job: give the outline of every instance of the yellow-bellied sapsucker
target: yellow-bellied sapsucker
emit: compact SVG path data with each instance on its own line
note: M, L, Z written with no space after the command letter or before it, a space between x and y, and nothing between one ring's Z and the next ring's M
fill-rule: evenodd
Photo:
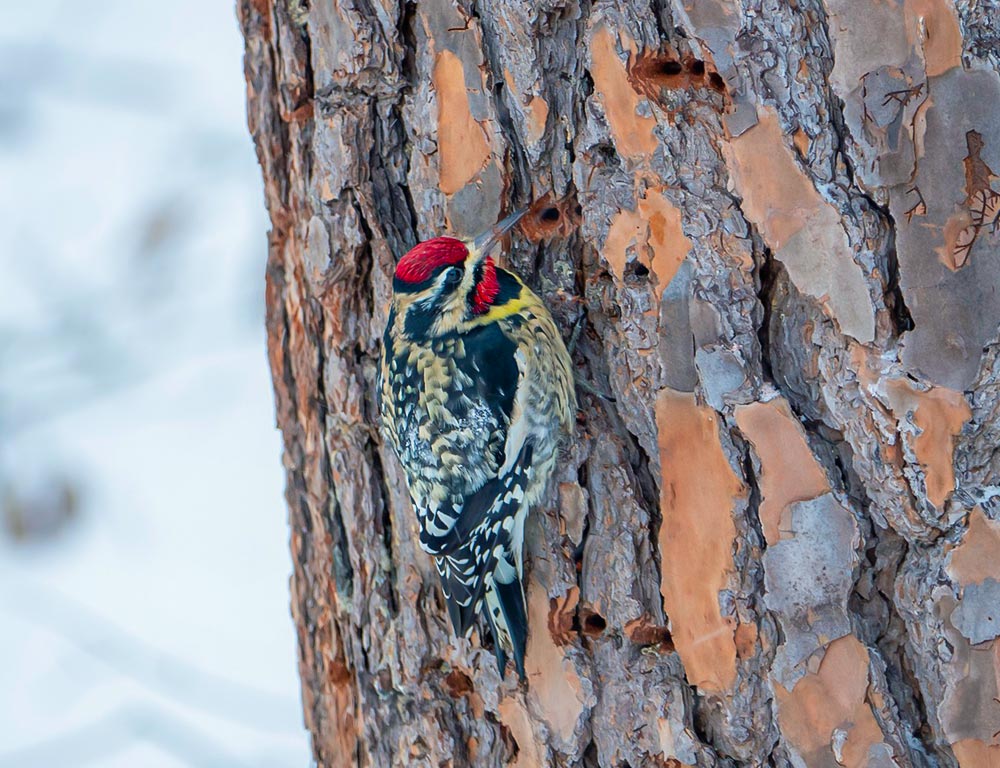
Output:
M543 303L515 274L497 267L489 253L492 247L524 214L521 210L471 242L442 236L418 244L400 260L395 271L393 302L385 332L378 388L382 425L403 466L420 528L420 546L434 556L454 630L466 636L481 614L492 634L501 676L509 653L523 679L527 623L522 577L522 549L526 514L543 494L554 467L560 436L573 430L576 402L571 362L558 329Z

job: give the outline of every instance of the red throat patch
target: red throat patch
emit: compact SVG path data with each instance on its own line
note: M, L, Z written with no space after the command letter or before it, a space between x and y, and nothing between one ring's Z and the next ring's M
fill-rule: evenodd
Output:
M492 257L486 257L482 265L482 277L476 285L472 300L473 312L478 315L486 313L495 300L500 290L495 264Z
M395 277L403 282L414 284L428 279L436 269L442 266L462 263L468 255L468 249L463 242L454 238L441 236L418 244L403 256L396 268Z

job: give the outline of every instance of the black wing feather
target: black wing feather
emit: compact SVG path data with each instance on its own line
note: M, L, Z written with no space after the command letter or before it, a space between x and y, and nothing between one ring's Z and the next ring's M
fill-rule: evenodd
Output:
M503 615L503 620L506 624L506 632L512 642L512 653L518 673L523 678L525 677L524 658L526 648L527 628L527 620L523 586L518 578L509 583L497 582L494 587ZM494 637L495 652L502 677L506 659L497 636L497 628L492 626Z

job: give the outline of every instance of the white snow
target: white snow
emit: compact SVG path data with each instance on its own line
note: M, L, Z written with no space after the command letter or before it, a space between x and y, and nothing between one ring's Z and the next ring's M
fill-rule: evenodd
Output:
M241 40L232 3L189 0L167 3L38 1L5 4L0 32L0 488L30 495L63 476L80 487L81 511L64 529L41 541L18 541L0 533L0 768L43 766L300 766L309 764L308 740L302 726L294 631L287 606L290 563L280 450L264 344L263 283L267 223L258 167L246 128Z

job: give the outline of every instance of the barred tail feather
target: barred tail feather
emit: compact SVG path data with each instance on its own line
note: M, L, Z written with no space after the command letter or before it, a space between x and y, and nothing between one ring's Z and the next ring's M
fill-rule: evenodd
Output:
M513 658L519 675L524 678L524 661L527 633L527 620L524 593L520 575L509 560L512 555L509 551L497 560L494 572L479 582L480 591L476 594L463 576L454 557L434 558L440 577L448 611L456 636L466 636L473 627L477 612L484 618L493 638L495 652L500 672L503 676L508 655Z
M490 579L486 589L484 614L493 634L495 652L501 676L503 678L508 652L512 657L521 680L525 678L524 660L527 635L527 621L525 601L521 580L516 576L509 584Z
M521 575L524 519L527 513L526 488L531 478L533 446L529 442L521 448L517 459L503 475L489 482L466 502L459 517L450 530L433 543L442 545L432 549L452 624L458 636L467 636L479 615L485 619L494 640L495 651L502 676L508 655L513 656L519 675L524 678L524 660L527 632L527 618Z

